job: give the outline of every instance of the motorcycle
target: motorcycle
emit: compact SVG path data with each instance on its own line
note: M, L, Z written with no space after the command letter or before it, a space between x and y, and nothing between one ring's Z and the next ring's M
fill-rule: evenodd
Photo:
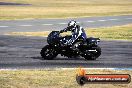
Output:
M70 45L68 45L66 44L67 40L69 40L72 36L67 35L65 36L61 36L59 31L53 31L48 35L47 40L47 42L48 44L42 48L41 52L40 53L43 59L48 60L53 60L58 54L62 54L60 55L63 56L70 58L81 57L83 57L87 60L96 60L96 58L98 58L101 54L101 49L98 44L100 41L100 39L99 38L95 38L91 37L87 38L84 42L83 35L79 37L79 38L75 40L74 44Z

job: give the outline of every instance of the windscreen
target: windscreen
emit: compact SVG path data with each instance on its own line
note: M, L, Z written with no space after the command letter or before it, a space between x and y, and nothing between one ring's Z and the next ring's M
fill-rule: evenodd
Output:
M59 35L59 31L53 31L48 35L47 42L49 44L53 44L57 42L58 42Z

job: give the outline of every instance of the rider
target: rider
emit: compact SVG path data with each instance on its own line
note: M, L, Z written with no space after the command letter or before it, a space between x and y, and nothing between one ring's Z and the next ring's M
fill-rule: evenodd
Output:
M72 20L68 23L68 27L67 27L64 29L60 31L60 33L67 32L67 31L71 31L72 33L72 35L71 39L67 40L67 45L72 45L75 41L77 39L80 37L82 37L83 41L85 41L87 37L85 32L83 28L78 25L77 25L76 21Z

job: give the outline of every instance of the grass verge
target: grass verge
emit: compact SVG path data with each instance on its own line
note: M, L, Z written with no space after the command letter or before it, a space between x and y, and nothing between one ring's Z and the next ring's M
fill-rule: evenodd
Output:
M98 16L115 15L128 15L132 14L132 1L130 0L95 0L38 0L40 1L36 0L0 0L0 1L9 2L21 3L28 4L32 4L30 5L25 5L27 6L21 5L1 5L0 8L0 20L6 20L23 19L27 19L32 18L30 19L47 18L60 18L75 17L79 17Z
M102 28L94 28L86 30L87 35L89 36L98 37L104 40L132 40L132 24L127 24L129 25L118 26Z
M75 75L76 77L77 71L78 70L0 70L0 88L80 88L80 87L76 82ZM109 85L109 88L132 88L132 82L128 84L96 84L87 84L82 87L84 88L107 88ZM94 70L90 69L85 71L87 72L85 73L92 74L128 74L132 75L132 71L126 70Z
M99 37L100 39L107 40L130 40L131 42L132 38L132 24L127 24L129 25L117 26L111 27L97 28L92 28L86 29L86 32L87 36L92 37L90 36L95 37ZM44 32L13 32L5 34L7 35L15 35L19 36L17 35L22 36L42 36L47 37L47 36L50 32L51 31L46 31ZM61 35L67 35L70 33L64 33Z

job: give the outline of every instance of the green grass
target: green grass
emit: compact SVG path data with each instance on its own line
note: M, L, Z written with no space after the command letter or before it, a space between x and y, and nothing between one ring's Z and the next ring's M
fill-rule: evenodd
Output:
M76 83L76 79L75 79L77 72L77 70L0 70L0 88L80 88L80 86ZM87 84L82 87L84 88L107 88L109 86L111 88L130 88L132 87L132 83L128 83L130 84L103 84L105 85L99 84ZM85 73L90 74L128 74L132 75L132 71L124 70L126 71L120 70L121 71L109 70L89 70L91 69L85 71L87 72Z
M0 20L6 20L23 19L30 19L47 18L61 18L76 17L80 17L97 16L115 15L125 15L132 14L132 0L97 0L0 0L0 1L9 2L15 2L27 4L31 4L33 5L21 6L0 6Z
M86 33L88 37L99 37L100 39L107 40L128 40L132 41L132 24L128 24L128 25L119 26L109 27L97 28L93 28L85 29ZM44 32L13 32L5 34L7 35L15 35L19 36L17 35L21 36L19 35L24 36L44 36L48 37L47 36L50 32L51 31L46 31ZM69 33L69 32L68 33L64 33L61 35L68 35Z

